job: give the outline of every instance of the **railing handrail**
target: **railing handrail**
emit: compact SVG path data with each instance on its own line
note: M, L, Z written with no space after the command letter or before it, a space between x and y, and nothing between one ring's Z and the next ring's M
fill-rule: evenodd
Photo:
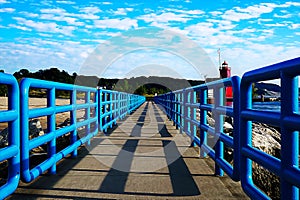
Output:
M298 160L299 152L299 142L300 116L298 108L299 100L298 77L300 73L300 57L290 60L247 72L241 79L236 76L170 92L154 97L155 102L163 106L167 115L174 123L181 133L185 132L192 140L192 144L201 146L201 156L210 155L215 161L215 170L216 175L223 175L223 170L235 181L241 180L242 186L247 195L252 198L269 199L252 181L252 161L269 170L281 178L281 199L299 199L300 178L300 172ZM0 84L8 86L8 109L0 112L0 122L7 122L9 126L9 146L0 149L0 161L8 160L8 182L0 187L0 198L4 198L14 192L19 182L20 174L24 181L30 182L49 168L50 173L56 173L56 162L68 154L76 156L78 147L85 142L88 146L91 138L97 134L99 130L104 132L139 106L145 101L145 97L111 90L100 89L28 78L23 79L19 85L12 75L0 73ZM252 109L252 83L281 78L281 99L282 103L280 112L263 112ZM281 128L281 159L277 158L252 147L252 121L276 125ZM29 140L28 135L28 120L40 116L48 116L48 134ZM29 150L44 143L48 143L50 148L49 159L43 163L39 163L38 168L29 169ZM47 90L47 107L30 109L28 107L29 92L30 88L42 88ZM55 114L70 111L71 121L69 126L59 129L55 128ZM57 153L54 149L56 138L70 132L71 134L71 145ZM55 98L56 90L65 90L70 92L70 104L56 107ZM234 125L233 136L226 135L223 130L224 114L234 118ZM233 166L224 159L224 144L233 149L234 153ZM224 104L225 91L229 87L233 88L233 107L229 107ZM207 133L219 137L215 150L207 145ZM206 119L208 110L212 112L215 118L215 126L213 127L208 124ZM76 111L80 109L85 109L85 117L83 121L77 122ZM76 103L76 92L85 93L84 103ZM85 127L85 134L83 138L77 139L77 127ZM209 90L213 91L215 103L209 104L207 99ZM197 109L200 109L200 119L197 118ZM92 100L90 93L95 93ZM196 135L199 127L200 135ZM196 101L200 96L200 102Z
M8 106L7 110L0 111L0 122L8 122L8 129L7 133L8 137L8 146L0 149L0 162L5 161L3 160L8 160L8 175L6 183L0 187L0 199L3 199L9 195L14 192L18 185L20 177L20 130L19 125L20 127L19 118L20 120L19 110L20 112L19 105L19 89L18 83L14 77L14 76L8 74L0 73L0 84L6 85L8 89Z
M177 128L180 128L181 132L186 132L191 138L193 143L200 147L202 151L200 153L201 156L206 156L206 152L216 163L216 175L223 175L223 169L233 180L238 181L239 177L239 132L238 133L239 122L238 118L239 112L239 92L240 78L236 76L230 78L218 80L216 81L174 91L155 97L155 101L160 104L165 108L165 112L170 119L173 120ZM223 113L235 118L234 123L234 127L236 127L233 132L235 140L223 132L223 125L221 116ZM221 91L227 87L233 86L234 99L233 101L234 105L233 108L226 107L221 99L225 98L225 93ZM234 149L234 164L230 165L223 157L224 148L223 143L225 143L230 147ZM216 151L207 145L207 132L209 132L215 136L220 135L221 142L216 142L218 147ZM211 127L206 122L206 111L212 111L215 115L217 127ZM218 105L212 106L214 104L208 104L206 97L208 90L213 90L215 95L215 99L218 99ZM190 123L191 123L198 127L200 131L200 138L196 134L196 130L190 131ZM200 109L200 119L196 119L195 112L196 107ZM195 102L196 93L202 97L200 102ZM193 96L194 100L192 103L189 96ZM191 112L193 115L191 118Z
M181 131L187 129L182 121L190 120L187 113L185 111L196 105L200 107L200 119L197 124L201 131L201 138L195 137L187 131L186 133L202 148L212 152L207 153L218 163L223 155L219 154L217 158L214 151L206 146L206 136L203 132L209 132L216 133L216 129L206 124L206 112L215 110L219 106L207 104L207 91L230 86L231 82L233 90L233 105L234 112L230 111L230 108L220 108L216 111L230 116L230 113L235 113L234 122L239 121L234 126L234 131L238 133L232 138L234 154L240 156L233 158L240 161L234 162L232 167L221 164L215 166L216 174L222 175L220 168L227 172L232 179L237 181L240 176L242 186L247 195L255 199L269 199L269 197L258 188L252 181L252 160L280 177L281 181L280 192L281 190L281 199L299 199L300 178L300 172L298 159L299 153L299 129L300 131L299 96L298 77L300 74L300 57L290 60L247 72L243 76L240 83L236 79L233 83L231 81L239 77L233 77L178 90L155 97L155 101L163 106L167 115ZM269 80L277 79L281 78L281 100L282 104L280 112L264 111L252 110L252 83ZM281 160L264 152L252 147L252 129L251 125L252 121L276 125L281 128ZM186 104L183 99L187 98L181 95L192 91L200 93L200 103ZM222 140L222 131L220 124L219 115L215 115L217 127L221 133L220 140ZM230 138L223 137L223 142L230 144ZM218 105L221 98L218 98L224 94L220 93L217 96ZM216 145L219 152L224 147ZM238 171L233 177L232 169Z
M253 198L268 199L269 197L258 189L252 181L252 161L254 161L276 175L280 177L280 191L281 199L299 199L300 178L299 160L298 162L299 150L299 128L300 116L298 108L299 100L298 101L299 95L298 76L300 75L300 58L294 59L245 73L242 79L241 86L240 130L241 136L240 146L241 156L241 163L243 170L241 178L242 184L246 193ZM281 108L280 112L263 112L252 109L252 92L251 87L254 82L269 80L271 79L281 79ZM281 159L275 157L258 150L252 147L252 121L272 124L280 127L281 133Z

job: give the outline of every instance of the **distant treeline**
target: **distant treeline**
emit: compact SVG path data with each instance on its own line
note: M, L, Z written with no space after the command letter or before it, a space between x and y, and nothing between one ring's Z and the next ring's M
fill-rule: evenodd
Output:
M176 90L196 85L202 84L203 81L196 80L192 80L178 79L167 77L158 77L154 76L146 77L144 76L140 77L136 77L121 79L114 79L100 78L96 76L87 76L79 75L75 72L71 75L66 71L55 68L51 68L49 69L45 69L34 72L30 72L30 71L26 69L22 69L17 72L13 74L18 81L25 77L45 80L78 85L94 87L101 87L106 89L110 89L143 95L147 95L162 94L167 92ZM7 95L7 87L4 85L0 85L0 96L4 96ZM39 92L37 91L32 92L35 96L39 96ZM59 95L63 96L65 94L61 91ZM0 70L0 73L5 71L4 70Z

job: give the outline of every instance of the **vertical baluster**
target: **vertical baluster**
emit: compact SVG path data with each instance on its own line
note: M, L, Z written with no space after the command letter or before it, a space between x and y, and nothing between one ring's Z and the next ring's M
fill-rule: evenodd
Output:
M218 159L222 160L224 156L224 146L223 142L219 140L220 135L223 131L223 126L224 122L223 116L219 114L216 110L218 107L224 105L224 88L221 88L218 87L214 88L214 99L215 103L214 104L213 115L215 119L215 137L218 137L215 146L215 174L221 176L225 175L223 171L216 162L217 158Z
M47 107L49 107L53 109L53 113L51 115L47 116L47 122L48 134L50 134L54 135L53 139L49 142L48 143L48 151L47 149L48 154L48 158L54 157L54 161L55 160L56 148L56 139L55 135L56 125L56 119L55 106L56 102L55 101L55 89L54 87L48 90L47 99ZM56 162L54 162L54 164L50 167L49 172L49 174L56 174Z
M77 109L76 107L77 101L77 91L75 88L72 92L71 90L71 97L70 102L72 106L71 116L70 121L70 125L76 125L77 116L76 118ZM77 127L75 127L75 129L71 132L70 143L71 145L75 143L77 140ZM73 159L74 158L77 157L78 152L77 151L77 147L72 153L71 155Z
M203 145L207 146L207 132L201 128L200 129L200 157L203 158L207 156L207 154L202 146ZM203 109L202 108L201 110L199 106L200 111L200 127L207 124L207 111ZM201 89L200 92L200 106L203 105L207 104L207 89Z

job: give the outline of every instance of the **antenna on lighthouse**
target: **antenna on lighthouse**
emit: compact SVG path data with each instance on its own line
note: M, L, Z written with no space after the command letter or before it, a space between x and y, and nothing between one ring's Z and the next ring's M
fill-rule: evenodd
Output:
M219 62L219 68L221 68L221 60L220 56L221 52L220 51L220 47L217 52L218 52Z

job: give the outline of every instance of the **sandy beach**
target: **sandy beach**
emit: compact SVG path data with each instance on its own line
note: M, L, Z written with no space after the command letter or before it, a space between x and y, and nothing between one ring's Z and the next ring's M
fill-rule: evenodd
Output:
M29 98L29 108L45 108L47 104L47 99L45 98ZM60 113L56 114L56 123L59 124L63 123L67 118L70 118L70 112L63 112L65 113ZM8 98L6 97L0 97L0 111L3 110L7 110L8 108ZM70 100L68 99L56 99L56 105L58 106L62 105L66 105L70 104ZM37 118L41 121L41 122L43 129L46 129L47 127L47 117L45 116ZM81 118L84 116L85 112L84 110L78 110L77 113L77 118ZM0 123L0 131L7 127L7 123ZM77 104L81 104L84 103L84 100L77 100Z

